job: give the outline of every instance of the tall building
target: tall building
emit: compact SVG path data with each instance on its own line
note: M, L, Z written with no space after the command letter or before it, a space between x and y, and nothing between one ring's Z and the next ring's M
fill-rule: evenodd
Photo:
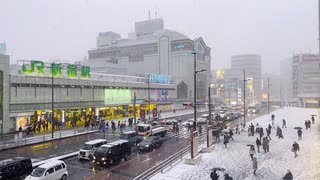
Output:
M260 102L261 98L261 83L262 79L261 62L261 56L256 54L245 54L243 55L236 55L231 57L231 66L230 77L234 79L238 79L239 81L239 88L243 87L244 80L244 75L243 70L245 70L246 79L250 79L246 82L246 99L248 103L255 102ZM243 88L241 90L241 97L243 97Z
M280 62L280 75L282 92L281 97L282 95L282 101L286 103L286 104L290 102L293 98L292 91L293 91L292 74L293 76L292 69L292 58L286 58Z
M293 96L297 98L301 106L306 107L320 107L320 56L313 54L298 54L293 56L292 60L293 60L292 66L293 90Z
M207 96L207 90L211 83L211 57L210 53L211 49L206 44L202 38L191 39L182 33L164 29L164 21L161 19L152 19L135 23L135 32L129 33L128 38L122 38L118 33L110 32L99 33L97 40L97 48L88 51L88 60L83 62L83 64L90 64L92 72L97 72L112 73L133 75L146 76L150 74L164 75L170 77L172 82L176 85L177 93L173 98L184 99L191 99L194 95L194 82L193 80L194 56L191 52L196 52L196 58L197 70L207 69L206 72L197 73L197 99L205 99Z
M8 132L9 128L9 124L10 122L8 121L9 117L9 90L10 86L9 79L9 56L0 54L0 134Z
M0 43L0 54L5 55L6 55L6 43L4 42L5 43Z

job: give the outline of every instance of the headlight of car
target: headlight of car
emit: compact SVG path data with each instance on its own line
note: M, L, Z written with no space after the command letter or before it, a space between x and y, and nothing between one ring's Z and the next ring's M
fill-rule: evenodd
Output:
M93 155L93 159L96 159L95 155L94 157Z
M137 144L137 146L140 146L140 144Z
M101 160L103 161L107 159L103 157Z
M146 145L146 147L149 147L149 145Z

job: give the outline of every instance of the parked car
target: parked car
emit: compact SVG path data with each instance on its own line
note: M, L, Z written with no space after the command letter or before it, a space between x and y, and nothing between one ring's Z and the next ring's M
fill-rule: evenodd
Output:
M30 158L20 157L16 157L14 158L0 161L0 180L22 179L23 179L29 175L32 171L32 163Z
M162 138L159 136L150 136L148 137L144 140L140 142L137 146L139 150L146 151L150 151L157 147L160 147L163 143L163 138Z
M203 116L202 114L198 120L197 118L197 122L201 124L206 124L209 119L209 114L203 114Z
M161 124L164 125L173 125L174 123L178 123L178 121L174 119L169 119L161 121Z
M68 176L67 166L63 161L59 160L52 160L42 165L41 165L33 170L31 174L25 179L27 180L66 180Z
M120 139L127 140L131 145L135 145L139 143L142 140L140 136L137 135L136 131L126 131L128 132L124 132L120 135Z
M95 151L93 158L93 163L97 165L102 165L109 166L121 161L122 159L126 161L131 154L131 148L130 143L126 140L118 140L101 146Z
M191 126L189 127L193 126L194 119L189 119L187 120L181 123L183 124L180 124L184 127L186 127Z
M95 140L89 141L85 143L83 148L80 149L78 156L80 159L84 159L91 160L93 156L95 150L102 145L107 143L108 142L104 139L97 139Z

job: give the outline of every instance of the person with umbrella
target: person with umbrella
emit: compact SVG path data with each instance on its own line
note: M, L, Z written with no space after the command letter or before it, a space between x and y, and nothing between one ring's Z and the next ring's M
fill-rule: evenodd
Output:
M251 158L252 161L253 159L253 157L256 153L254 146L251 146L249 150L249 154Z
M308 122L308 127L311 128L311 121L310 120L306 121Z
M214 169L211 173L210 176L212 180L218 180L219 179L219 175L215 172L218 171Z
M260 153L261 139L260 141L258 137L256 141L256 142L258 153Z

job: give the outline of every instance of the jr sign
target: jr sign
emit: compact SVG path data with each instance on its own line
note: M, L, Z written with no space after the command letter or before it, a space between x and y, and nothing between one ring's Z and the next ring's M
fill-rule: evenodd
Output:
M22 65L22 70L25 74L29 74L44 75L46 70L45 63L41 61L33 60L32 60L30 65L28 68L26 64ZM58 77L62 76L62 73L63 67L61 63L51 63L50 70L50 74L53 76ZM77 66L75 65L70 64L66 66L66 73L69 78L74 78L78 77L77 72ZM88 66L81 66L81 77L84 78L90 78L90 67Z

